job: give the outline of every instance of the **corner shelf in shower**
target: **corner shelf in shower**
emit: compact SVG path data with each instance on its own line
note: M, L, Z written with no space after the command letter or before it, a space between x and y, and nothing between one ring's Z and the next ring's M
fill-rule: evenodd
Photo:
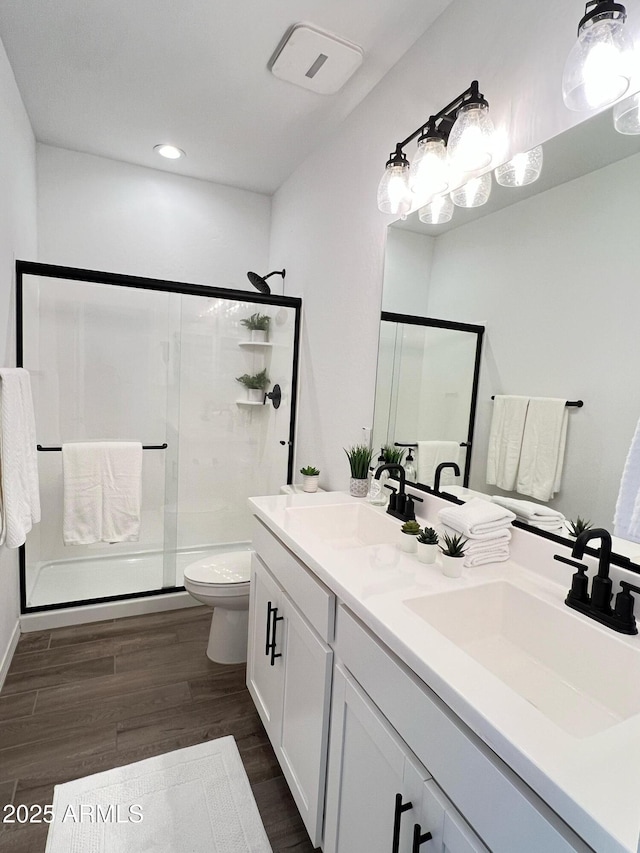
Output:
M273 346L272 342L246 341L238 342L238 346L242 347L257 348L269 348Z

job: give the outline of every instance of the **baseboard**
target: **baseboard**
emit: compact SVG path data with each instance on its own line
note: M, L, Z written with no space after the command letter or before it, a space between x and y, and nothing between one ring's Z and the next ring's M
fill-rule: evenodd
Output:
M19 621L17 621L11 638L6 651L2 659L0 666L0 691L2 688L16 648L20 637L20 625Z

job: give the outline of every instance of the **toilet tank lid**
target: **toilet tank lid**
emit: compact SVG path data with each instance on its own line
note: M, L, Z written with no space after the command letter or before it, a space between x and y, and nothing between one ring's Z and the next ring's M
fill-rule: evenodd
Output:
M204 583L219 584L227 584L249 582L250 576L251 550L241 550L210 555L188 565L184 571L184 576L193 581Z

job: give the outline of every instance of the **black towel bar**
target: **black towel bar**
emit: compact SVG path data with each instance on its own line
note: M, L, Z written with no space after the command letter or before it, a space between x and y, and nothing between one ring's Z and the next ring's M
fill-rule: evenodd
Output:
M37 444L36 446L38 451L43 452L62 451L62 446L47 447ZM167 449L168 445L164 443L160 445L143 445L142 448L144 450L162 450Z
M582 400L578 400L576 401L566 401L565 406L568 407L573 407L580 408L584 406L584 402ZM491 398L493 400L495 399L495 395L492 395Z

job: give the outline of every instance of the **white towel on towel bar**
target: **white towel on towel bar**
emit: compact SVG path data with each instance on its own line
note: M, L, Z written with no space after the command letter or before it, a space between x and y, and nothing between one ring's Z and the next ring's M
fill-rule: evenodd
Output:
M506 491L513 491L516 485L526 418L530 398L525 396L505 395L495 395L488 447L486 481L490 485L496 485Z
M10 548L16 548L23 544L33 524L40 521L40 507L35 424L29 372L22 368L0 368L0 543Z
M138 442L75 442L62 445L64 492L63 538L65 544L83 545L98 542L116 542L137 541L139 537L140 521L142 459L142 444Z
M516 491L521 494L528 495L542 501L550 501L559 490L564 459L568 418L567 399L532 397L529 402L522 443L516 486Z
M438 465L444 462L451 462L459 464L460 452L460 442L432 440L430 441L419 441L417 445L418 449L417 468L418 482L431 487L434 485L435 471ZM452 468L443 469L441 474L440 487L455 484L455 475Z

